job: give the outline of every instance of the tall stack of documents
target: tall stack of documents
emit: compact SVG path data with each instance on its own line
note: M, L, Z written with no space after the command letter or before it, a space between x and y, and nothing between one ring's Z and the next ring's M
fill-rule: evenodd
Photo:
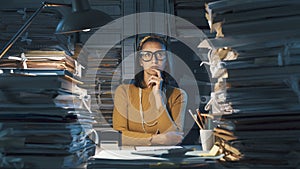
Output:
M72 73L74 74L79 73L76 71L80 71L81 67L78 65L81 65L76 62L76 60L69 56L63 51L50 50L46 51L38 50L31 50L24 53L23 53L19 56L9 56L6 58L1 59L0 66L1 67L6 68L10 67L11 68L21 68L25 69L29 68L42 69L52 69L67 70Z
M300 18L300 1L276 1L270 0L238 1L222 0L208 3L206 7L208 21L212 31L216 31L216 38L203 41L199 44L199 48L209 48L208 59L206 63L210 66L211 76L216 83L211 100L207 106L215 116L215 121L218 127L214 129L216 135L227 154L226 161L238 161L234 163L223 163L230 168L293 168L299 168L300 146L300 129L299 125L300 119L300 47Z
M96 119L97 123L93 127L110 127L112 123L113 100L113 96L115 89L121 82L121 69L120 65L121 61L121 50L117 48L113 48L108 51L103 50L99 50L97 54L93 55L91 53L88 57L87 61L86 74L83 80L85 83L84 88L88 89L90 95L92 95L92 100L91 105L92 111L96 113Z
M87 91L77 86L82 82L77 79L75 75L66 69L48 69L37 67L22 69L8 67L0 69L0 124L0 168L31 168L29 169L40 168L51 169L64 167L69 168L78 166L87 161L90 156L94 155L95 149L94 141L90 137L93 132L92 124L94 120L89 107L90 98L87 94Z

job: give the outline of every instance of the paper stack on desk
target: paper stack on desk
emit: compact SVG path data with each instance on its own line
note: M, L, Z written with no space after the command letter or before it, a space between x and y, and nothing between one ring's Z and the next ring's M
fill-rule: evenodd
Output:
M95 143L88 137L93 133L92 123L94 120L90 111L89 104L89 97L84 89L78 87L77 85L81 83L79 80L74 78L73 74L66 70L27 69L1 69L0 80L0 153L0 168L20 168L41 169L68 168L75 167L85 162L89 156L94 155L95 147Z
M225 161L238 161L234 163L223 163L227 168L298 168L300 152L300 129L299 125L300 119L300 33L299 28L300 14L299 10L300 5L299 1L274 1L270 0L260 1L237 1L223 0L209 3L206 7L208 20L212 31L217 32L215 39L208 39L199 44L199 48L207 48L211 49L208 56L211 73L216 82L210 105L211 111L215 116L218 126L215 130L215 134L219 140L221 147L226 151Z
M121 83L121 50L117 48L113 48L108 51L105 47L104 49L97 49L94 53L90 51L92 53L87 56L86 74L83 79L84 83L83 87L89 90L88 94L92 96L91 105L92 110L97 114L96 118L97 122L94 126L96 128L107 127L111 127L112 123L113 100L115 88Z
M87 164L87 169L108 168L125 168L123 169L132 168L141 168L145 169L156 168L193 168L197 167L214 168L218 168L219 166L216 162L216 160L222 158L223 154L216 156L217 155L209 156L202 156L203 151L194 151L191 149L187 149L183 147L179 146L151 146L149 147L137 147L136 146L137 150L130 150L126 149L118 150L114 150L102 149L99 153L94 156L90 158Z

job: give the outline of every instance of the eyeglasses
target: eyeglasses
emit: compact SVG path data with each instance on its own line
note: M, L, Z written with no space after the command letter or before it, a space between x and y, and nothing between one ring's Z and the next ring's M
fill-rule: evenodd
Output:
M152 59L154 55L156 59L161 61L165 60L167 55L167 51L165 50L159 50L154 52L148 51L138 51L138 55L143 61L148 62L152 60Z

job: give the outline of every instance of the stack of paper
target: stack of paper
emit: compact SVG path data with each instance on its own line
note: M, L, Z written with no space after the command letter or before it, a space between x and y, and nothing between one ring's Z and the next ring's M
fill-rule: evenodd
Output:
M0 168L48 168L50 169L67 167L65 168L75 167L88 160L89 156L94 155L95 148L95 144L89 137L93 131L92 125L93 119L89 106L89 97L86 91L76 86L82 82L74 78L73 74L66 70L14 69L1 69L0 80L0 150Z
M22 54L19 56L9 56L6 58L1 59L0 63L0 67L3 68L9 68L38 69L42 69L67 70L72 73L81 77L81 71L82 67L77 63L75 59L69 56L63 51L49 50L50 51L40 50L32 50Z
M83 87L87 89L89 93L92 97L92 104L91 102L92 111L97 113L96 117L97 123L93 125L96 127L107 127L111 126L112 122L113 100L113 96L115 89L121 82L121 51L117 48L113 48L107 52L100 50L95 54L88 55L87 61L86 72L85 76L83 80L85 84Z
M298 168L300 151L299 137L300 129L298 125L300 121L300 68L300 34L299 29L300 13L298 9L300 5L299 1L274 1L270 0L258 1L238 1L222 0L206 4L207 17L212 31L218 32L215 39L209 39L200 43L199 48L209 48L208 61L213 81L216 81L211 100L207 106L216 117L215 121L219 126L215 129L215 133L225 152L227 161L239 161L236 163L225 163L228 167L249 168Z
M138 169L143 168L143 169L162 168L208 168L217 168L222 167L215 161L219 159L224 155L214 156L202 156L203 151L192 151L185 148L172 148L167 146L162 148L156 147L153 148L149 147L145 149L135 150L110 150L104 149L94 156L90 158L87 164L87 169L110 168L134 168Z

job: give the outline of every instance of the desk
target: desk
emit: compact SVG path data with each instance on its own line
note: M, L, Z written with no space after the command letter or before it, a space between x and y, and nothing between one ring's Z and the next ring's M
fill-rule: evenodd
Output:
M121 147L118 149L112 150L104 149L100 149L95 156L90 158L87 164L87 169L97 169L101 168L101 169L105 168L110 169L124 168L128 169L134 168L145 169L150 168L148 169L159 168L201 168L218 168L219 166L216 159L222 158L220 156L214 157L207 157L193 156L193 151L189 151L185 154L189 154L191 155L171 156L155 156L142 155L138 154L142 151L137 150L136 151L137 147ZM184 148L181 147L181 149L191 148L192 147L196 149L201 146L196 146L190 145L192 146L184 146ZM164 152L169 150L166 149L162 150L157 150Z

